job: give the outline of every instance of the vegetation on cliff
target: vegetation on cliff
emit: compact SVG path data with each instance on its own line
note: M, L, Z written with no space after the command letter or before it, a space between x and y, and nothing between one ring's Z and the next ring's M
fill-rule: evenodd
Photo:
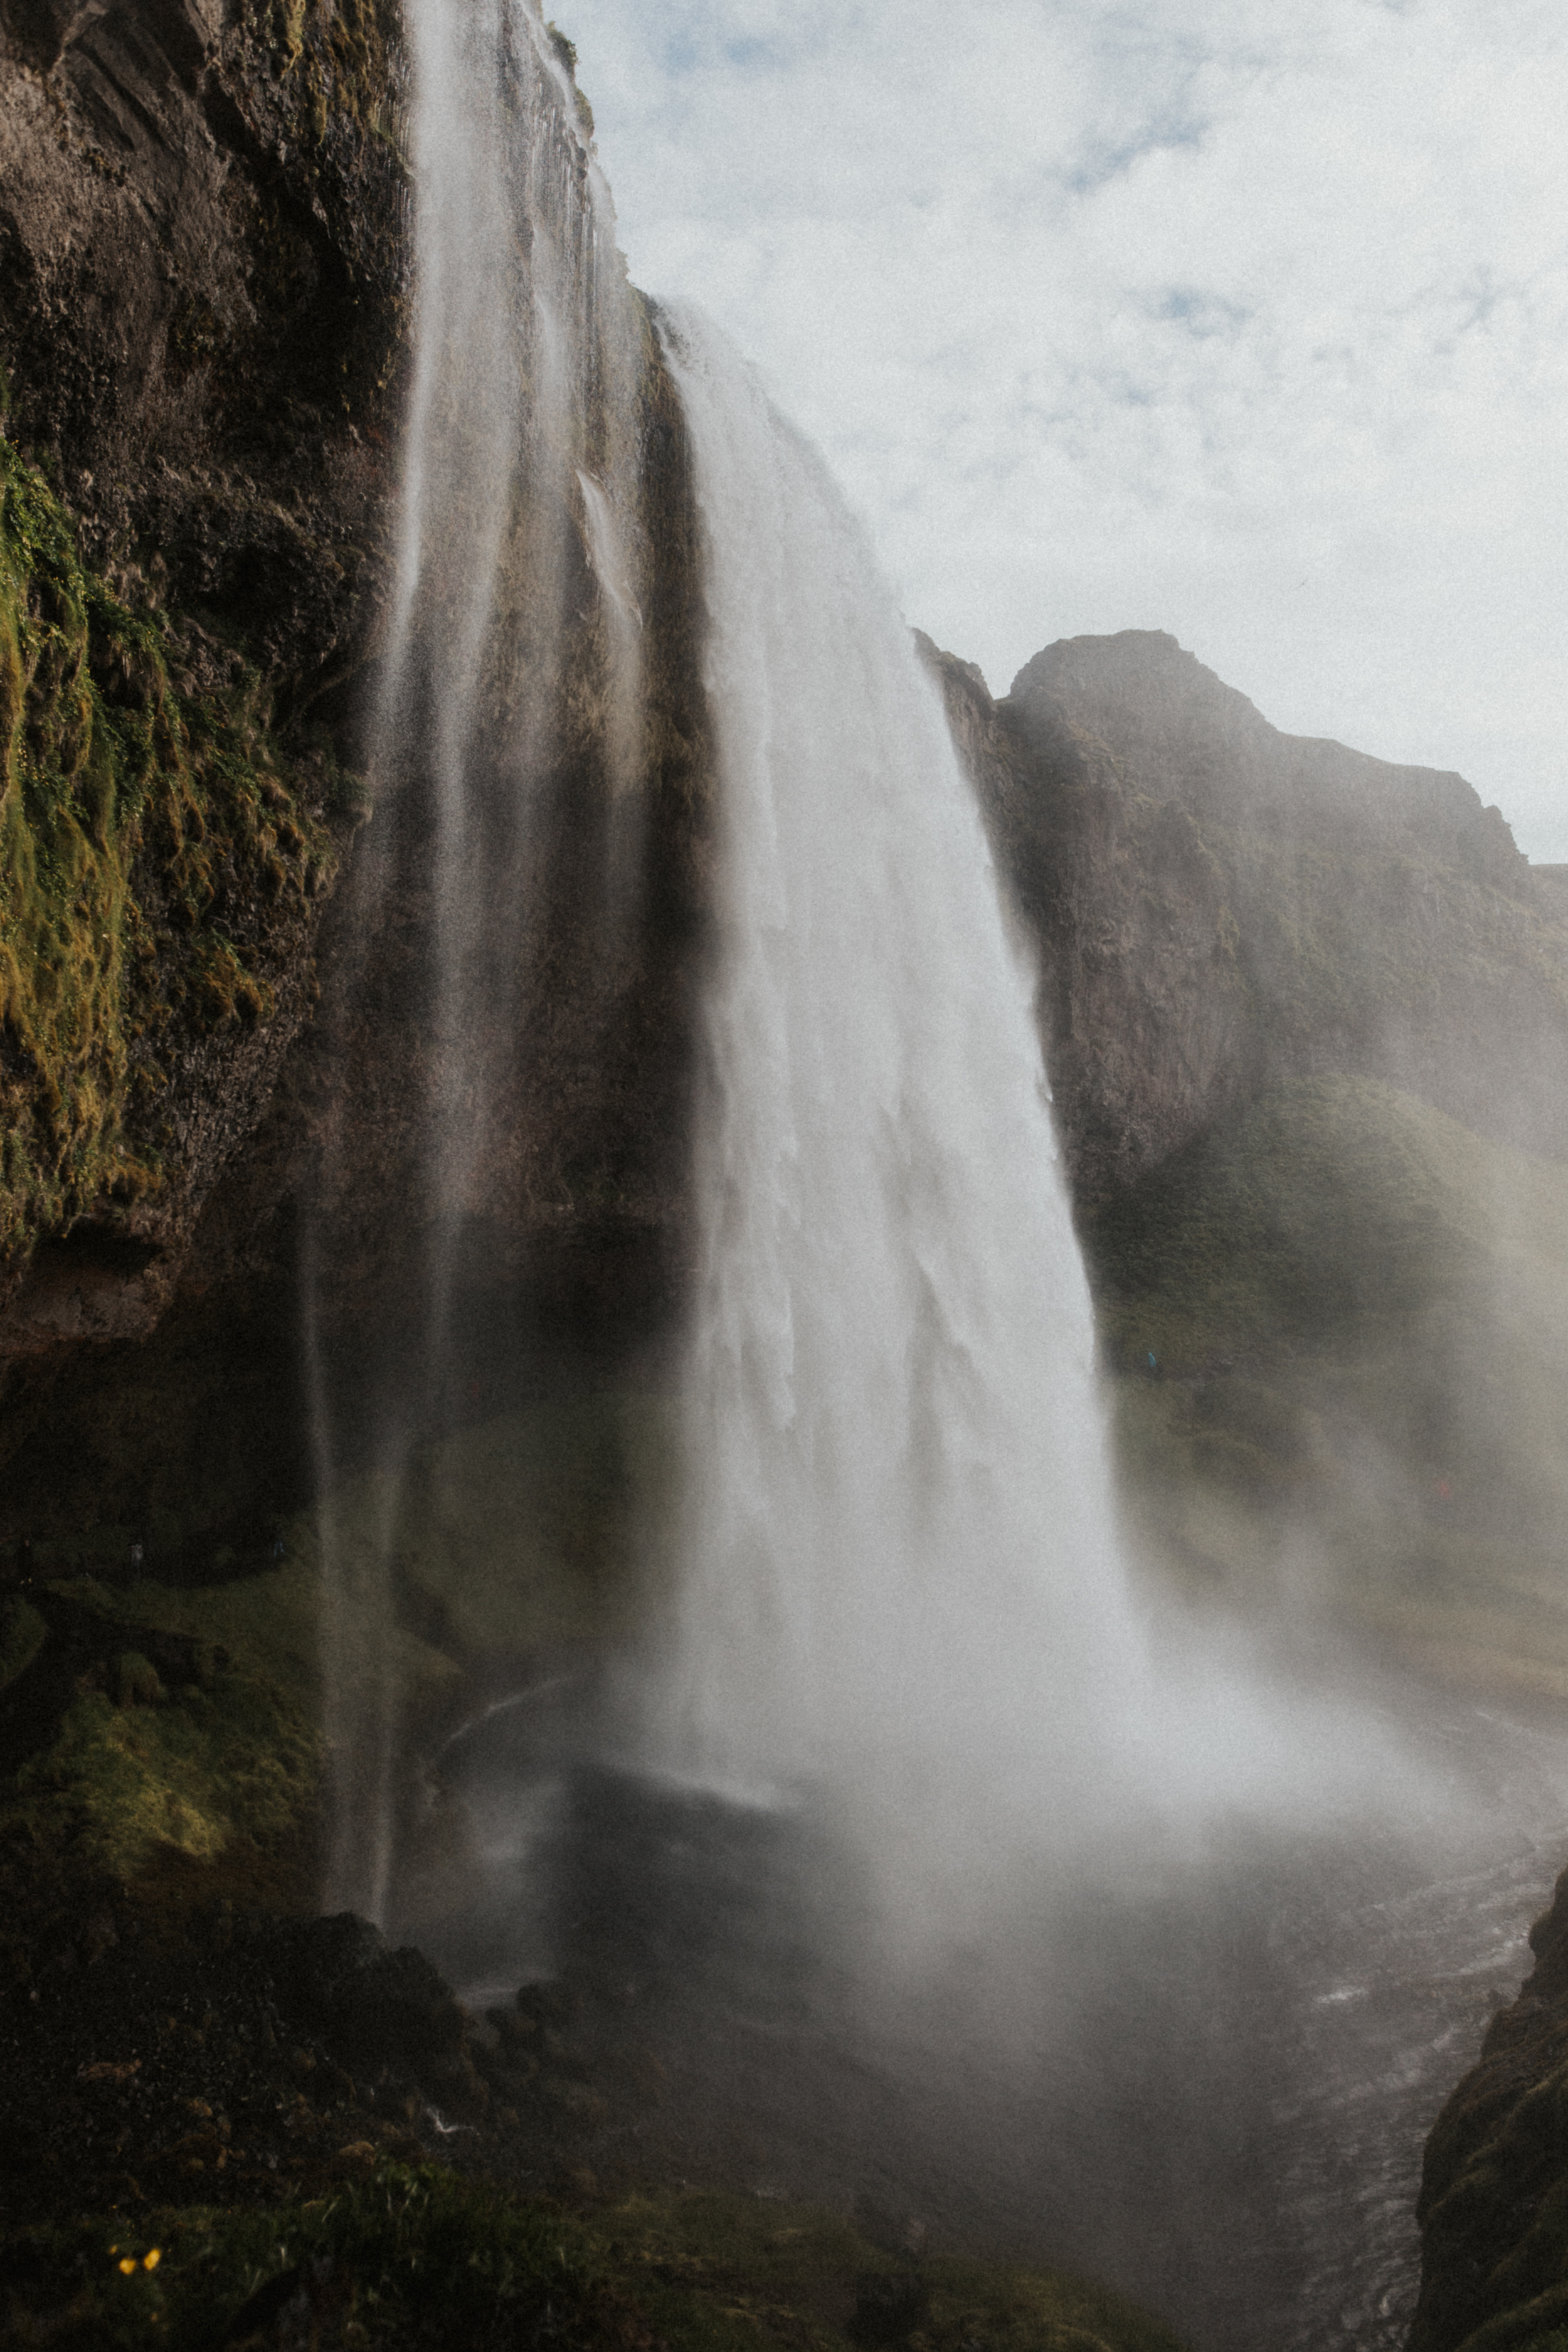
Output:
M1485 1139L1427 1104L1373 1079L1338 1076L1293 1081L1258 1093L1240 1111L1083 1223L1085 1246L1099 1299L1131 1509L1151 1555L1174 1561L1188 1584L1240 1601L1265 1600L1288 1578L1293 1602L1336 1610L1422 1665L1488 1687L1560 1695L1568 1689L1568 1615L1563 1531L1568 1463L1554 1404L1568 1371L1568 1170Z
M978 676L930 646L1021 919L1040 957L1042 1013L1063 1147L1100 1321L1129 1508L1145 1559L1228 1605L1328 1610L1429 1667L1493 1687L1568 1691L1568 1610L1563 1577L1568 1459L1551 1406L1568 1370L1568 933L1559 886L1532 874L1502 823L1458 776L1390 766L1332 744L1282 736L1168 636L1133 631L1047 648L994 705Z
M134 1204L157 1192L172 1133L171 1053L272 1016L279 972L295 962L314 901L334 878L340 846L322 807L337 779L327 751L319 751L309 799L267 725L267 699L257 673L235 655L226 685L203 691L191 678L176 628L153 606L137 613L82 562L68 513L37 468L0 438L0 1114L5 1128L0 1195L0 1261L20 1259L41 1231L64 1231L89 1210L135 1230Z
M315 1580L302 1565L285 1561L270 1573L188 1593L142 1581L117 1591L91 1580L38 1582L0 1602L0 1877L7 1893L0 1935L0 1976L24 1987L47 1964L45 1921L75 1922L115 1903L210 1901L224 1890L290 1906L313 1901L322 1753L317 1686Z
M43 1373L60 1347L145 1332L169 1306L212 1186L258 1123L313 994L312 947L363 790L353 779L386 516L385 441L400 390L407 277L400 24L395 0L265 0L221 12L196 4L76 10L0 0L0 356L9 401L0 520L0 902L8 952L0 973L0 1090L10 1141L0 1176L0 1365L20 1356Z

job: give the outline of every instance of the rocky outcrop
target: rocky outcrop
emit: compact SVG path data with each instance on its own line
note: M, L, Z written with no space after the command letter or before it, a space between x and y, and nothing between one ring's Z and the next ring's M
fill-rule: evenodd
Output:
M977 778L1005 871L1040 958L1043 1008L1058 1119L1079 1205L1095 1208L1213 1126L1266 1083L1336 1072L1394 1084L1495 1139L1560 1158L1568 1153L1568 929L1561 890L1531 872L1500 815L1456 774L1394 766L1328 741L1284 736L1163 632L1058 642L1024 667L1005 700L993 702L976 671L936 656L956 730Z
M0 351L8 393L3 536L7 690L3 696L5 929L14 945L0 1079L13 1139L0 1216L8 1297L0 1355L26 1357L151 1328L174 1296L203 1204L260 1117L311 1001L313 936L359 806L357 709L385 565L388 425L398 395L406 266L395 13L369 0L288 10L179 0L159 6L11 0L0 12Z
M1251 1612L1297 1576L1365 1643L1471 1687L1558 1696L1568 1686L1563 1549L1568 1466L1553 1408L1568 1294L1568 898L1556 874L1532 870L1463 780L1282 735L1166 635L1135 631L1048 646L995 702L977 672L930 647L1023 934L1035 957L1056 1111L1111 1392L1127 1526L1139 1549L1195 1592Z
M0 602L9 588L16 688L0 691L7 749L4 887L31 928L1 1006L0 1087L15 1141L0 1185L0 1545L106 1526L145 1540L171 1573L222 1541L258 1550L313 1476L300 1321L304 1235L326 1362L416 1349L431 1117L444 1048L434 1003L433 793L417 774L400 779L367 827L366 763L408 345L409 200L402 144L403 50L392 0L60 7L7 0L0 9L0 346L9 392ZM475 894L506 905L512 961L473 976L464 1020L489 1079L453 1259L483 1356L496 1335L564 1322L638 1336L668 1316L681 1253L690 992L702 952L705 793L694 530L683 424L644 308L626 292L640 352L635 421L647 553L645 759L635 801L609 804L603 604L578 513L566 516L549 586L563 613L552 756L520 801L504 674L485 719ZM581 202L589 164L571 83L546 77L562 202ZM606 923L603 879L610 815L637 833L637 889ZM538 591L521 560L513 581L521 645ZM458 1385L495 1402L483 1364Z
M1427 2141L1418 2209L1423 2247L1422 2285L1408 2352L1461 2352L1461 2347L1542 2347L1556 2343L1568 2318L1568 1872L1558 1882L1552 1906L1530 1931L1537 1965L1513 2004L1497 2014L1487 2034L1480 2060L1454 2091Z

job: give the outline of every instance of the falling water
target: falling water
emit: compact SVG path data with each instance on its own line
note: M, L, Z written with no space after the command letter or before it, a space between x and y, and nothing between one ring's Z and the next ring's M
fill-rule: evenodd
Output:
M635 686L621 645L630 564L615 539L615 507L635 502L635 401L638 334L616 248L610 196L577 117L574 92L541 15L524 0L418 0L409 16L414 72L416 326L397 588L380 713L382 768L407 771L411 720L422 785L434 804L439 1096L430 1125L432 1209L447 1220L470 1187L486 1076L475 1050L474 997L515 957L516 941L484 927L492 894L477 885L479 861L499 846L515 863L532 791L556 754L569 641L566 572L574 537L617 547L616 577L600 582L609 628L616 761L632 764ZM498 824L492 783L499 764L507 785Z
M699 1149L702 1253L684 1395L687 1487L675 1631L660 1727L667 1756L690 1771L753 1788L828 1783L887 1838L915 1821L928 1851L944 1819L950 1849L1012 1811L1037 1851L1075 1840L1104 1799L1142 1672L1114 1538L1106 1443L1095 1387L1091 1309L1058 1164L1026 964L1005 933L990 854L933 686L853 519L816 457L773 412L752 373L696 313L666 314L666 347L691 432L706 549L710 699L721 776L721 944L705 1014L706 1100Z
M528 931L544 858L541 808L568 766L597 763L607 797L626 797L638 765L637 404L643 329L614 243L614 216L557 42L531 0L414 0L405 16L411 58L416 313L397 561L372 741L378 817L354 875L359 1000L351 976L347 1018L405 1023L415 1166L393 1212L417 1237L395 1360L329 1365L320 1304L334 1243L318 1225L308 1244L306 1292L328 1597L323 1672L333 1777L327 1900L382 1916L392 1860L395 1771L401 1732L393 1588L415 1452L460 1380L465 1339L455 1288L465 1223L488 1213L499 1167L516 1168L516 1075ZM361 1490L344 1516L342 1431L350 1420L374 1427L372 1507ZM389 990L377 943L412 908L424 957ZM611 823L602 900L627 895Z
M931 679L826 471L700 317L665 313L663 351L682 395L704 535L707 696L721 786L696 1178L699 1243L679 1398L685 1482L655 1669L640 1652L644 1774L584 1749L574 1682L542 1679L466 1717L446 1745L474 1816L538 1814L566 1852L555 1964L590 1927L619 1961L638 1935L688 2097L771 2117L769 2159L813 2191L872 2162L944 2198L956 2224L1036 2234L1190 2314L1223 2344L1331 2340L1347 2212L1385 2319L1406 2292L1414 2105L1400 2140L1363 2116L1352 2197L1334 2175L1367 2056L1403 2055L1421 1984L1380 2039L1345 2040L1397 1853L1293 1834L1389 1766L1389 1749L1330 1700L1309 1721L1242 1674L1152 1666L1119 1558L1087 1290L1058 1165L1026 962L1007 936L990 856ZM391 1870L401 1711L394 1596L420 1447L462 1356L458 1239L515 1146L515 1057L544 802L590 831L569 734L592 711L597 943L637 905L656 600L637 478L640 323L613 251L611 213L555 44L530 0L411 0L417 304L400 541L376 726L378 817L355 871L360 1029L405 1022L415 1242L397 1362L361 1361L322 1309L346 1224L321 1216L307 1237L307 1320L321 1465L332 1809L328 1902L382 1915ZM866 1865L897 1919L981 1920L969 1951L886 2000L850 2078L837 2011L745 2010L819 1919L828 1850ZM1205 1816L1285 1791L1288 1837L1218 1852L1206 1873L1128 1871L1113 1906L1086 1885L1086 1857L1128 1851L1128 1823ZM1454 1958L1422 1916L1378 1948L1392 1981ZM750 1899L795 1833L782 1800L821 1798L839 1849L807 1819L773 1909ZM374 1510L341 1508L347 1422L373 1429ZM382 926L432 946L399 995L375 961ZM994 1937L972 1897L1021 1874L1036 1893ZM1444 1916L1455 1877L1416 1887ZM727 1936L746 1964L716 1979ZM988 1986L1014 2003L994 2033Z

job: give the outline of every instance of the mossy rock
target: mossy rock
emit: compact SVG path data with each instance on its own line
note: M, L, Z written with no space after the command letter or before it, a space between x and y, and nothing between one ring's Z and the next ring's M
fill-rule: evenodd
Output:
M70 1850L85 1864L130 1883L164 1846L194 1861L212 1862L239 1838L268 1845L290 1841L314 1812L321 1766L320 1735L268 1677L241 1671L219 1676L211 1693L193 1686L169 1698L148 1660L132 1652L116 1661L116 1695L90 1689L71 1700L50 1747L26 1760L3 1802L8 1832L45 1851Z
M89 1210L111 1219L164 1188L174 1142L160 1103L181 1055L218 1033L267 1022L277 1009L273 969L292 960L310 908L337 872L339 841L290 782L290 761L270 731L268 702L257 674L235 656L223 690L184 691L177 621L150 605L135 612L80 558L71 518L41 473L0 436L0 1032L6 1047L0 1093L0 1265Z
M130 1651L121 1654L116 1664L114 1674L114 1696L116 1703L121 1709L136 1706L155 1706L163 1703L168 1696L153 1664L139 1652Z
M5 1687L12 1768L0 1784L0 1843L28 1885L30 1863L58 1892L100 1884L183 1906L236 1894L243 1900L314 1901L323 1761L318 1658L320 1595L313 1570L298 1558L269 1572L205 1589L174 1590L145 1581L119 1592L83 1579L37 1588L36 1601L13 1600L3 1621L15 1668ZM24 1902L4 1939L25 1975L29 1923Z

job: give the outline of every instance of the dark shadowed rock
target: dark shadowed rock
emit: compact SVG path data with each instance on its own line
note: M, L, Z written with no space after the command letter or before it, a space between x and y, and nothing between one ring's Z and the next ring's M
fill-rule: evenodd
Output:
M464 2029L463 2014L448 1986L424 1955L411 1948L390 1949L377 1929L354 1915L347 1913L293 1925L282 1933L289 1957L289 1987L294 2011L313 2022L333 2052L353 2066L373 2072L387 2066L421 2072L460 2051Z
M1552 1906L1530 1931L1537 1965L1515 2002L1494 2017L1479 2061L1456 2088L1426 2143L1418 2212L1423 2243L1422 2285L1408 2352L1454 2352L1473 2339L1477 2346L1555 2346L1568 2319L1568 1874L1559 1878Z

